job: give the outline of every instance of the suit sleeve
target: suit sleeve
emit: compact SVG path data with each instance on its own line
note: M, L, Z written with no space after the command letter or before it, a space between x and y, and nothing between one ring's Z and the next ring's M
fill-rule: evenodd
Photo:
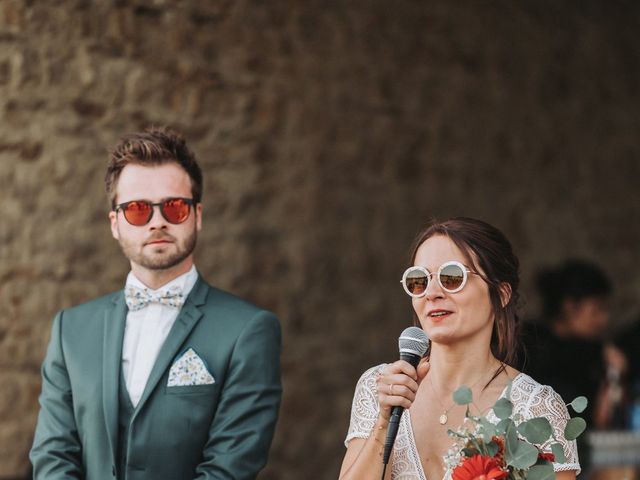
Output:
M30 454L30 458L33 465L33 480L79 479L83 478L82 457L82 450L75 421L71 388L64 357L62 346L62 334L63 312L60 312L54 319L51 337L46 356L41 369L42 377L42 391L39 398L40 408L33 445Z
M196 470L196 480L225 479L244 480L254 479L266 463L277 420L282 391L280 375L280 351L281 337L279 324L277 318L269 312L261 311L248 322L238 338L232 354L228 373L217 410L209 431L209 437L203 452L203 460Z

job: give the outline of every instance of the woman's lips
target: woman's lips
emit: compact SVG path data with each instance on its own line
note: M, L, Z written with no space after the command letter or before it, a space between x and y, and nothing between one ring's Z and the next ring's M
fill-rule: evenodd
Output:
M441 321L451 315L453 312L446 310L440 309L436 309L428 312L427 316L433 321L436 322Z

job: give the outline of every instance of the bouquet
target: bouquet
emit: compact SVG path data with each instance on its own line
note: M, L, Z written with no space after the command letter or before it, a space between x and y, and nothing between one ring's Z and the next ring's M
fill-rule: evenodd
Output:
M566 460L562 446L555 438L551 424L545 417L539 417L525 420L519 415L513 413L513 405L510 400L511 385L508 385L506 396L499 398L492 409L499 421L496 425L483 418L470 415L469 405L473 402L470 388L464 386L455 391L453 397L456 404L468 406L462 427L457 431L448 430L449 435L456 438L456 443L445 457L446 464L452 471L452 480L552 480L556 478L552 463L564 463ZM575 417L568 420L564 433L566 440L574 440L586 429L586 422L581 417ZM581 413L587 407L587 398L578 397L569 404L576 413ZM551 442L550 446L551 452L542 451L540 446Z

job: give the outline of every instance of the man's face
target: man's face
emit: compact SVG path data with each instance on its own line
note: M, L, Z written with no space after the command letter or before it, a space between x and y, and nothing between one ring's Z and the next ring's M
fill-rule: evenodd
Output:
M160 206L154 206L153 216L147 224L142 226L131 225L125 218L121 208L116 212L111 211L109 215L113 237L118 240L125 255L131 262L134 271L139 267L149 270L165 270L192 263L192 253L196 243L197 233L201 228L201 204L196 204L191 208L188 218L183 223L173 224L167 221L160 212ZM116 190L116 204L137 200L144 200L155 203L173 197L192 198L191 181L186 171L176 163L168 163L157 166L146 166L131 164L125 166L120 175Z

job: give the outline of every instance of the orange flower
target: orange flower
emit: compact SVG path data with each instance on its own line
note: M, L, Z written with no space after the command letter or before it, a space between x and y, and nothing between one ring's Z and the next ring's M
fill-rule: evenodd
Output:
M504 479L508 476L508 472L501 469L493 458L477 454L471 457L465 458L462 463L453 470L452 475L452 480L499 480Z

